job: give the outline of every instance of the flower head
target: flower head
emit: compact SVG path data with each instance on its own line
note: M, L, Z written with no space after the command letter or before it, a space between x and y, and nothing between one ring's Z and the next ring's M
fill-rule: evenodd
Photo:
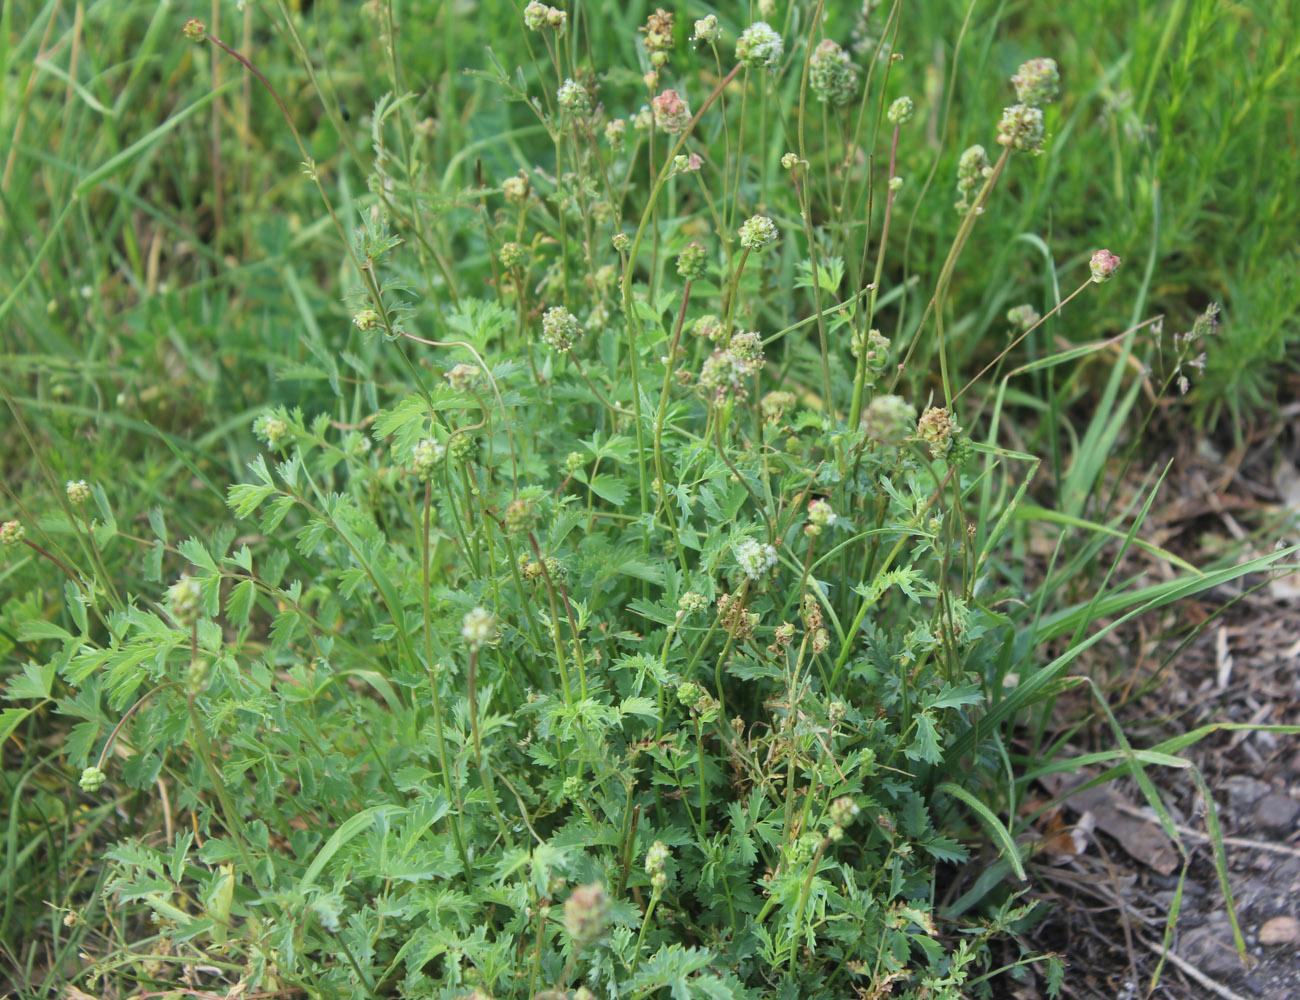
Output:
M551 348L562 353L569 351L575 342L581 338L583 331L576 317L563 306L554 306L545 311L542 321L542 339Z
M917 425L917 437L929 445L930 453L933 458L939 458L947 454L951 449L954 439L961 429L947 408L932 407L923 413Z
M196 18L189 18L183 25L182 32L185 38L192 42L198 42L203 40L206 35L206 26L204 22Z
M770 544L761 543L747 537L732 547L738 564L747 577L755 581L768 572L777 564L778 558L775 548Z
M704 244L698 241L692 241L684 247L677 260L677 272L684 280L691 281L698 280L705 276L708 260L708 253Z
M68 481L65 487L66 495L69 502L75 506L79 506L85 503L90 497L91 491L85 480L79 480L77 481Z
M738 39L735 52L736 60L748 68L769 68L775 65L784 53L783 42L780 35L776 32L764 21L757 21L744 30Z
M584 114L590 111L591 107L590 93L585 86L571 78L567 78L557 91L557 102L562 109L574 115Z
M842 106L852 100L858 89L858 68L851 62L848 52L833 40L825 39L814 50L809 61L809 85L819 102Z
M998 124L998 143L1015 151L1039 154L1043 151L1045 135L1042 109L1024 104L1018 104L1006 108Z
M10 520L0 524L0 545L12 545L22 541L25 535L25 529L22 523L16 520Z
M836 516L832 507L827 501L819 498L811 501L808 506L808 516L811 523L819 527L826 527L833 523Z
M94 794L106 783L106 775L99 767L94 765L84 768L80 778L79 785L83 791Z
M369 331L375 329L381 323L381 317L377 310L370 308L359 310L353 317L353 322L357 329L363 331Z
M1021 104L1038 107L1052 102L1058 97L1060 77L1056 60L1049 58L1036 58L1023 63L1011 80Z
M575 888L570 894L564 905L564 921L566 929L573 940L580 944L588 943L600 937L604 932L608 923L610 904L604 885L593 883Z
M887 112L887 118L890 123L898 125L906 124L914 117L914 101L909 96L902 96L892 102Z
M692 116L688 105L674 90L669 89L651 100L655 125L667 134L681 134L689 126Z
M915 409L902 398L895 395L883 395L874 397L863 412L861 421L863 432L868 439L887 446L894 446L902 443L911 432L916 420Z
M967 148L962 154L959 161L957 187L960 198L955 206L959 214L964 214L972 208L977 195L985 179L991 175L992 169L985 149L982 145L976 144Z
M197 622L202 610L202 593L200 584L195 578L183 574L168 590L166 595L171 616L181 628L190 628Z
M445 455L445 448L439 441L429 438L420 440L413 449L411 469L421 481L427 482L432 478L437 464Z
M1100 249L1093 254L1090 261L1091 280L1096 283L1103 283L1111 279L1120 267L1121 259L1106 249Z
M722 31L716 15L710 14L705 17L694 22L694 33L691 41L702 42L709 45L714 45L721 39Z
M497 621L495 615L481 606L476 606L464 616L461 629L461 634L471 652L477 652L490 642L496 633Z
M1041 320L1041 315L1032 305L1022 304L1009 310L1006 315L1007 321L1022 330L1028 330L1037 324Z
M743 248L759 252L779 240L779 231L775 224L770 218L760 215L755 215L741 225L739 232L740 242Z
M628 123L623 119L613 119L606 126L604 131L605 137L611 148L616 151L623 148Z

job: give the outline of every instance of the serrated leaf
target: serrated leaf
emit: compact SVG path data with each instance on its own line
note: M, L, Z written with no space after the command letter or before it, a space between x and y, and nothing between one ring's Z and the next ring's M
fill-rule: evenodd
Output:
M243 580L231 590L226 603L226 616L232 625L242 628L248 624L251 609L255 593L254 581L250 580Z
M588 486L600 498L615 506L621 506L628 501L629 489L624 481L614 476L605 474L598 474L589 481Z

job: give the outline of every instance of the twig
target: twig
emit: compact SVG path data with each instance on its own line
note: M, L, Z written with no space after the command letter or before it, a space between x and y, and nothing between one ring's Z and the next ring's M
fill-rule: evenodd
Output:
M1154 953L1159 954L1165 957L1187 975L1225 1000L1247 1000L1247 998L1212 979L1187 961L1172 951L1166 951L1162 946L1145 939L1140 939L1145 946Z

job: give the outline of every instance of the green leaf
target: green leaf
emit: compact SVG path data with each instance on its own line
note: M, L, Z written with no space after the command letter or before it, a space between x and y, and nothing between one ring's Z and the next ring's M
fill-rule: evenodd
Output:
M242 628L248 624L252 604L255 594L254 582L250 580L244 580L237 584L229 593L226 604L226 616L232 625Z
M944 782L937 787L939 791L949 794L963 802L981 818L990 834L1002 849L1002 857L1012 868L1021 881L1025 881L1027 877L1021 861L1018 848L1008 830L989 807L964 788L950 782Z
M612 475L602 474L595 475L588 483L589 488L600 498L617 507L627 503L630 490L624 481Z

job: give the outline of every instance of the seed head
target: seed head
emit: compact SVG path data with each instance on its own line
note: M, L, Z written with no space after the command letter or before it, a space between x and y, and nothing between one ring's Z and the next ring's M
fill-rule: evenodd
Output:
M740 242L743 248L755 251L761 251L777 241L779 237L779 231L773 221L765 216L755 215L741 225L739 232Z
M858 89L858 69L851 61L848 52L833 40L826 39L819 43L809 60L809 85L819 102L843 106L852 100Z
M576 887L570 894L564 905L564 921L566 929L573 940L579 944L589 943L600 937L607 928L610 904L604 885L597 883Z
M1095 252L1090 259L1091 280L1096 283L1103 283L1110 280L1120 267L1121 258L1113 254L1107 249L1102 249Z
M1060 77L1056 60L1049 58L1036 58L1023 63L1011 80L1020 103L1036 107L1051 103L1058 97Z
M542 340L552 349L562 353L568 352L576 341L582 337L583 331L575 316L562 306L554 306L545 311L542 321Z
M784 53L783 42L780 35L776 32L764 21L757 21L744 30L738 39L735 52L736 60L748 68L770 68L776 65Z
M85 480L79 480L77 481L68 481L65 487L66 495L69 502L75 506L79 506L83 504L90 498L91 492Z
M168 590L166 595L170 613L176 624L185 629L191 628L199 619L202 609L202 594L199 581L187 575L182 575Z
M923 413L917 425L917 437L928 444L931 456L937 459L947 454L951 449L954 439L961 429L947 408L939 407L931 407Z
M1024 104L1018 104L1006 108L998 124L998 143L1015 151L1042 154L1045 137L1042 109Z
M380 325L381 317L377 310L370 308L359 310L353 317L353 322L357 329L363 331L369 331L374 329Z
M684 247L677 260L677 272L684 280L693 281L703 278L706 272L708 255L706 247L700 241L692 241Z
M668 89L651 100L654 120L657 127L668 134L681 134L689 126L692 116L688 105L674 90Z
M5 545L12 545L22 541L25 535L25 529L21 522L14 520L9 520L0 525L0 544Z
M899 396L893 395L876 396L863 411L861 424L864 434L868 439L887 446L895 446L901 444L911 432L916 420L916 414L914 408Z
M99 767L94 765L84 768L80 778L79 785L82 790L92 794L98 791L106 782L106 775Z
M694 33L691 40L695 42L702 42L708 45L716 45L721 38L722 30L715 15L710 14L705 17L694 22Z
M811 647L815 655L823 653L829 648L830 642L829 634L825 628L818 628L813 632L811 640Z
M890 123L898 125L906 124L914 117L914 102L909 96L901 96L891 104L887 112L887 118Z
M206 37L206 26L204 22L196 18L191 18L185 21L182 31L184 38L192 42L200 42Z

